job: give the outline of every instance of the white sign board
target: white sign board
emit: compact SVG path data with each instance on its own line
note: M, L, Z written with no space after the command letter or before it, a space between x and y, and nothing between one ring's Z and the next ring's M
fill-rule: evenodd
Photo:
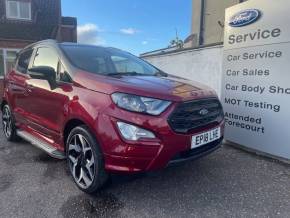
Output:
M222 98L225 114L226 126L225 139L237 143L250 148L283 158L290 159L290 24L289 20L290 6L290 1L286 0L252 0L226 9L223 65Z

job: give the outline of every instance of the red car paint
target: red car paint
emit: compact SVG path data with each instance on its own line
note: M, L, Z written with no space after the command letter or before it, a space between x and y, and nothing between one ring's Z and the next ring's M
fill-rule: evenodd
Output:
M111 77L93 74L80 69L72 68L75 70L72 83L62 83L52 91L47 81L32 79L28 74L21 74L15 69L6 76L3 100L7 102L12 109L18 127L42 139L59 150L64 152L65 146L65 127L72 120L79 120L86 124L95 135L104 155L105 169L111 172L136 172L160 169L166 167L170 160L179 152L190 150L192 135L220 126L223 132L224 121L213 123L203 127L192 130L189 134L182 134L174 132L169 125L167 120L179 103L199 99L216 97L215 92L202 84L171 76L163 78L151 76L117 77ZM162 113L158 116L154 116L127 111L116 106L113 102L110 95L116 92L120 92L172 101L171 105ZM156 135L156 139L129 141L123 139L116 125L116 121L123 121L151 131Z

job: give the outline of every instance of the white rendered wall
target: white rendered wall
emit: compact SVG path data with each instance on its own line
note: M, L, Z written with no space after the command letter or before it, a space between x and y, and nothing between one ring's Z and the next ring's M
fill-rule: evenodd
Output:
M211 47L199 49L195 49L178 52L170 54L167 54L155 56L142 57L144 59L160 69L168 73L203 83L209 86L215 90L220 97L221 91L222 67L222 53L223 51L222 46L217 46L215 47Z

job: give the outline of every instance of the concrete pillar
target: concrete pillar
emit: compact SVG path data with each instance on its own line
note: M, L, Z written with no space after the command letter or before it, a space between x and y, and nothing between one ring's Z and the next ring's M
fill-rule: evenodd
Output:
M193 47L196 47L200 45L206 45L214 43L218 43L223 41L223 31L225 8L229 7L239 3L246 0L192 0L192 16L191 33L193 36Z

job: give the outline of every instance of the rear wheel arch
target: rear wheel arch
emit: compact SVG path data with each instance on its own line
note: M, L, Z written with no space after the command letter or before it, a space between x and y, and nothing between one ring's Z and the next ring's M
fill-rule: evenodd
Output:
M8 102L4 99L1 101L1 112L3 108L7 103L8 105Z
M5 136L8 141L17 141L18 139L16 127L15 122L15 120L12 113L10 108L8 104L4 102L2 102L1 105L2 117L3 131Z

